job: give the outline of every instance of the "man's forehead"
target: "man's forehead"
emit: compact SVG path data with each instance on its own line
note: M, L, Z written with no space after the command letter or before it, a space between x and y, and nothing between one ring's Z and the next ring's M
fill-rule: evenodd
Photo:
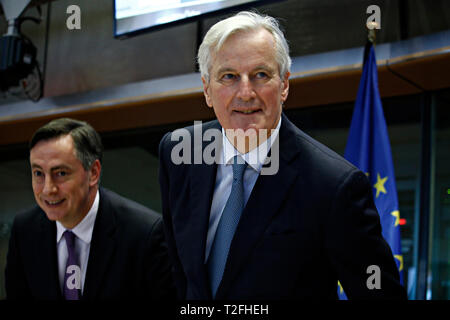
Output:
M56 157L49 159L42 157L38 156L30 157L30 166L32 170L41 170L45 172L52 172L60 170L64 170L68 171L77 170L77 168L83 168L81 161L79 161L77 157L71 155L67 156Z
M215 51L218 52L228 43L234 41L239 42L243 41L244 42L250 40L248 39L253 39L257 38L273 46L275 45L275 40L273 34L268 30L262 27L255 29L249 29L237 30L229 35L223 40L217 44Z
M59 158L76 157L76 152L73 140L70 135L66 135L53 138L42 140L37 143L30 151L30 160L35 159L50 159Z
M30 151L31 152L38 149L42 149L43 147L46 149L59 148L70 149L74 147L74 142L71 135L69 134L63 134L65 135L61 135L41 140L36 143Z
M222 55L224 52L231 51L241 48L246 48L252 44L256 44L260 47L266 47L263 51L266 52L268 47L272 49L275 53L276 49L275 40L272 34L268 31L264 29L259 29L255 30L246 30L235 33L228 36L222 43L218 43L216 47L212 48L211 53L211 57L216 57Z

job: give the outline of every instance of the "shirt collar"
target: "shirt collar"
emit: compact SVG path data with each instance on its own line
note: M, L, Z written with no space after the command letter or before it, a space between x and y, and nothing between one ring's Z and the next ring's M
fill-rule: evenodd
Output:
M96 196L93 204L87 214L80 223L75 226L71 231L81 240L88 244L91 242L94 225L99 205L99 191L97 190ZM57 228L57 244L61 239L63 234L67 229L58 221L56 222Z
M267 155L274 142L275 141L280 129L282 119L280 116L277 126L271 136L257 147L245 154L240 153L229 141L226 136L225 131L222 126L223 150L223 165L229 165L232 159L237 155L244 159L247 164L259 173L267 157Z

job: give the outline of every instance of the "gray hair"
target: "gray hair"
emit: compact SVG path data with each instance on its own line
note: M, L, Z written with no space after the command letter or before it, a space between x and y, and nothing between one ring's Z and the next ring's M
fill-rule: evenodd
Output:
M273 17L260 15L254 12L242 11L235 15L226 19L220 21L211 27L205 36L202 43L199 48L197 59L202 77L209 83L209 70L211 66L211 54L217 52L231 35L244 31L256 30L263 28L270 32L274 38L275 46L275 58L278 64L280 77L284 78L285 74L290 71L291 63L291 59L289 55L289 47L283 33L280 29L278 21Z

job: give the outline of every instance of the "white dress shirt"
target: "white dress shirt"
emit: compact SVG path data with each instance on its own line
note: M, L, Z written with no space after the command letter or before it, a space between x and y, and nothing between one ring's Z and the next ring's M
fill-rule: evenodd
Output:
M76 238L75 243L75 251L78 257L81 270L81 293L83 293L87 266L90 249L90 245L95 221L97 215L99 203L99 191L97 190L96 196L93 204L88 213L79 224L74 227L71 231L75 234ZM66 265L68 256L68 252L65 239L62 234L67 230L59 221L56 222L57 230L57 247L58 269L58 273L61 290L63 291L64 277L66 269Z
M244 189L244 208L248 200L270 149L278 134L282 121L280 116L278 124L269 138L256 148L245 154L239 153L226 137L224 129L222 128L223 147L219 156L223 164L218 164L213 197L211 206L205 253L205 263L207 262L218 225L227 201L231 192L233 178L233 174L231 160L237 155L244 159L248 165L245 170L243 179Z

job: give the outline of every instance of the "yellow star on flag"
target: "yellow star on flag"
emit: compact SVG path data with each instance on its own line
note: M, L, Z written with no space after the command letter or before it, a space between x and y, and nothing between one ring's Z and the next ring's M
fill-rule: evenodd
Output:
M397 209L396 211L391 212L391 215L395 217L396 218L395 221L394 225L395 227L399 225L400 217L400 213Z
M342 294L343 292L343 288L339 281L338 280L339 293Z
M374 186L374 189L375 187L377 191L376 194L376 198L378 198L380 193L381 192L385 194L387 193L386 189L385 189L384 185L388 178L389 177L381 178L379 173L377 173L377 181Z
M401 255L394 255L394 258L398 260L400 264L399 265L399 271L402 271L403 269L403 256Z

